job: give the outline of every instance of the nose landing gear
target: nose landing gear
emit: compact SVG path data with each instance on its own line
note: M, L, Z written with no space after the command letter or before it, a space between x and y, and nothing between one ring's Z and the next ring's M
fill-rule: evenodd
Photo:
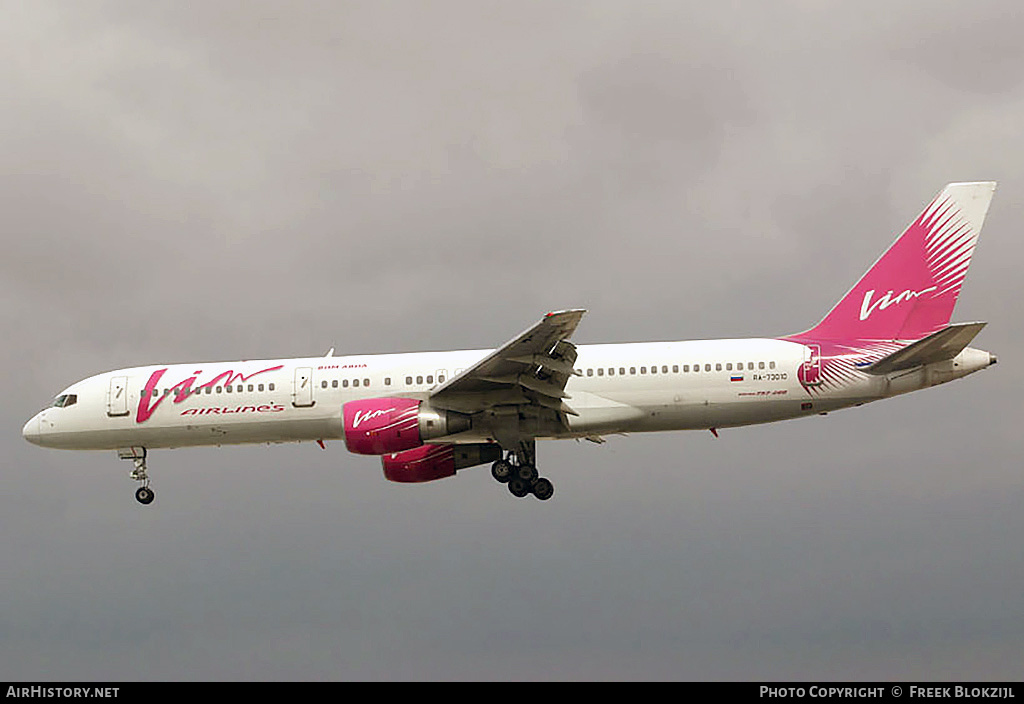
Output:
M138 502L144 505L151 504L155 497L155 493L149 486L149 480L146 468L146 462L147 452L145 447L133 447L118 450L118 455L120 459L132 460L134 463L134 468L130 473L131 478L143 484L135 491L135 496Z

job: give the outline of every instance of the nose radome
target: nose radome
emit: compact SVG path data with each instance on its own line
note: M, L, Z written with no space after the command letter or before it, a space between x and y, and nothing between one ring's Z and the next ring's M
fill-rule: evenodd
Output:
M37 414L24 425L22 433L24 438L28 441L34 444L37 444L40 436L40 424L39 415Z

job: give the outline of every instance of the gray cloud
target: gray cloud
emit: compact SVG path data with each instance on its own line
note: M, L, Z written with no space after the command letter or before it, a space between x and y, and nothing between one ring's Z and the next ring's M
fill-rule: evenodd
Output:
M1024 342L1014 303L1021 298L1020 258L1022 73L1015 4L823 4L796 2L689 7L673 3L244 3L34 3L9 6L0 33L0 203L4 221L0 284L9 392L1 520L5 605L0 621L0 672L6 679L1005 679L1017 676L1021 649L1020 383L1011 370ZM124 464L111 455L38 450L17 436L23 422L63 386L90 374L126 365L206 359L491 347L553 308L587 306L578 342L786 334L813 324L946 181L1001 181L956 317L991 321L978 340L1004 363L967 381L824 418L723 432L613 438L605 445L549 443L540 460L559 492L551 503L515 502L481 470L418 488L385 483L377 463L332 445L183 450L154 454L150 466L160 498L147 512L136 507Z

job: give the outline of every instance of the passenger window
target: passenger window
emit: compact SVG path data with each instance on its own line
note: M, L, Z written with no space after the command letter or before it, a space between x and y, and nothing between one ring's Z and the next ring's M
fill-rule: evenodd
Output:
M216 393L221 393L222 391L222 387L218 386L217 388L216 386Z
M333 379L335 380L332 380L332 388L338 388L339 384L338 380L337 379Z
M443 375L439 375L438 380L439 383L444 383L446 377ZM386 381L386 383L389 383L389 381Z
M275 387L274 383L270 383L268 387L270 391L274 391Z
M354 387L358 387L359 385L359 381L360 380L357 379L353 380L353 385Z
M758 363L758 368L762 370L765 368L765 363L762 361Z
M641 368L640 366L640 374L646 374L646 367L642 366Z
M385 377L384 381L384 385L386 386L390 386L391 384L391 378L389 377Z
M248 387L248 391L251 392L255 389L254 388L253 384L249 384Z
M707 372L710 372L711 370L711 365L710 363L706 363L704 366L704 370Z
M328 386L327 382L328 381L324 380L322 382L322 388L326 389Z
M367 387L370 385L370 381L368 378L363 380L363 384L366 388Z
M733 367L732 363L727 363L726 366L726 370L728 371L732 371Z
M630 373L631 375L635 375L637 373L635 367L630 367Z
M257 387L260 392L264 391L264 386L263 384L259 384L258 387Z
M716 363L715 367L717 372L722 370L722 364L720 363Z
M416 383L419 384L423 384L423 377L422 375L418 375L416 378Z
M653 374L657 374L658 372L658 367L656 366L652 366L651 369L651 373Z
M342 379L342 385L345 389L349 387L349 381L348 379L344 379L343 381ZM411 378L409 380L411 383Z
M433 375L428 375L427 374L426 381L428 384L432 384L433 382Z
M626 371L624 367L620 367L619 370L619 375L625 375L626 373Z
M771 369L775 369L776 365L775 361L770 361L769 364L769 368Z
M615 374L615 368L609 368L608 371L608 375L610 376L614 376Z
M689 372L690 370L690 366L688 365L683 365L683 372Z
M597 375L599 376L603 376L604 374L604 368L598 368L597 371Z
M679 365L673 365L673 373L679 373Z
M663 365L661 370L663 374L668 373L668 369L667 365Z
M411 376L407 376L406 379L406 383L407 385L411 385L413 382L413 377Z
M592 377L593 375L593 370L592 368L588 368L587 371L587 375L588 377Z

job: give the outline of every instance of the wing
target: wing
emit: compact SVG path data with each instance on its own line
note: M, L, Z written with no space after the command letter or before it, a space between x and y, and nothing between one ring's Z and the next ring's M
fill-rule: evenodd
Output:
M574 374L573 365L577 356L575 346L568 342L586 310L578 309L548 313L536 324L497 349L474 366L453 377L433 392L429 403L437 408L471 414L503 407L510 411L514 408L554 411L564 424L564 414L575 414L565 401L568 397L564 390L569 377Z

